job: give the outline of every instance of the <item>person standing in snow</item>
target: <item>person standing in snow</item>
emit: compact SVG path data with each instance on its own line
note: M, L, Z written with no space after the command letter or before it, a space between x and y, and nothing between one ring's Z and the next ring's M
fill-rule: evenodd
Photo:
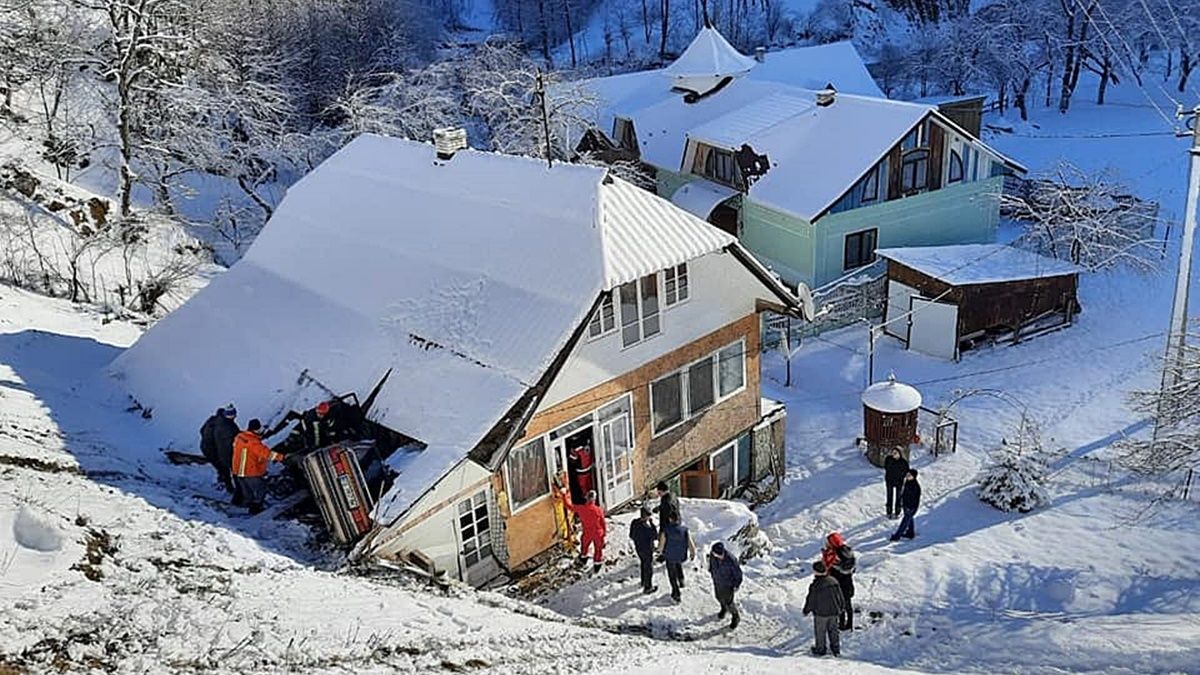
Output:
M844 595L838 582L830 576L824 561L815 561L812 566L815 575L810 585L802 612L806 616L813 614L815 646L811 648L811 653L816 656L824 656L827 652L827 645L835 657L840 656L840 632L839 628L840 618L844 613L845 607Z
M232 503L236 506L240 506L245 503L237 481L232 478L231 471L233 455L234 440L241 431L236 421L237 411L233 404L229 404L222 410L222 414L214 421L210 431L212 438L218 474L224 480L228 479L228 488L232 495Z
M903 510L903 516L895 533L890 538L891 542L897 541L902 537L911 539L915 537L914 517L920 503L922 489L917 479L918 473L916 469L909 469L906 475L901 494L901 506Z
M573 513L579 519L582 531L580 543L580 555L578 563L581 567L586 565L588 558L587 554L590 546L593 551L593 557L594 563L593 572L599 572L603 559L603 551L606 534L606 521L604 512L597 502L597 494L594 489L587 493L585 503L578 506L572 503L569 491L564 489L559 493L565 508Z
M844 603L844 607L839 623L840 630L853 630L853 614L852 599L855 593L853 576L856 566L856 556L851 546L846 543L840 532L833 532L828 535L825 546L822 551L822 561L827 572L838 584L842 592Z
M735 557L725 549L723 543L718 542L712 545L709 557L708 566L714 585L714 591L716 598L720 604L720 610L717 616L718 620L723 619L727 613L731 615L730 629L736 629L740 622L740 614L735 601L735 595L743 580L743 575L739 564Z
M217 426L221 423L223 418L224 408L217 408L214 414L205 421L200 430L201 441L200 446L201 453L204 457L216 470L219 482L227 492L232 493L233 489L230 472L230 464L222 463L217 452L217 446L214 432Z
M678 499L669 489L667 485L663 480L657 483L655 490L659 500L659 505L654 510L659 516L660 520L663 524L673 521L681 521L680 505Z
M681 590L684 586L683 563L687 560L694 560L696 555L696 547L688 529L677 520L663 522L659 539L659 557L665 560L667 573L671 588L671 597L677 603L681 602Z
M887 511L887 517L891 519L899 516L901 508L900 501L901 492L905 477L909 469L909 465L902 455L900 448L894 447L884 462L885 478L885 483L887 491L886 507Z
M272 451L261 439L262 424L258 419L251 419L246 430L239 433L233 443L232 473L251 516L264 510L266 486L265 482L269 461L281 461L282 456Z
M641 582L644 595L653 593L658 589L653 584L653 567L655 552L655 547L658 540L658 529L653 521L650 507L642 506L640 512L640 517L631 523L629 537L633 541L640 564Z

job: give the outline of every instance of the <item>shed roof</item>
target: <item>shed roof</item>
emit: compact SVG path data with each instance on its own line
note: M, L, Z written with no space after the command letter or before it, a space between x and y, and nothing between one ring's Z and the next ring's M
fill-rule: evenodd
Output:
M1065 261L1051 258L1011 246L999 244L968 244L960 245L877 249L877 255L904 265L928 276L952 285L988 284L1078 274L1082 268Z
M147 332L112 365L132 393L183 439L193 437L197 413L232 399L246 415L271 420L288 408L309 406L332 392L367 391L389 367L395 371L380 392L370 415L375 421L425 443L425 451L396 454L393 464L402 474L378 508L378 519L388 523L472 449L540 379L586 317L600 292L669 266L737 244L729 235L596 167L559 164L549 169L544 161L465 150L448 161L438 161L431 145L368 135L357 138L294 185L244 258Z

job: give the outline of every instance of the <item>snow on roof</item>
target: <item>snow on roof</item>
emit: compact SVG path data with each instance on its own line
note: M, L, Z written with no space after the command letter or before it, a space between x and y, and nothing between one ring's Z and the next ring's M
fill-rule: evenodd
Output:
M1045 257L1025 250L1002 244L970 244L962 245L877 249L877 255L897 262L929 276L953 285L961 285L993 283L1076 274L1082 269L1065 261Z
M671 79L673 85L699 92L705 91L725 77L742 75L750 71L757 65L757 61L740 53L715 29L708 25L702 29L679 57L661 71ZM700 83L700 89L692 85Z
M212 407L233 400L245 419L258 416L270 423L289 407L306 408L327 394L299 384L303 373L335 393L366 393L390 367L394 370L369 413L373 420L426 443L425 451L394 455L402 475L378 511L382 521L402 513L425 489L465 456L545 371L605 288L725 247L732 238L661 200L617 179L607 183L605 170L464 150L447 162L437 161L431 145L367 135L355 140L296 183L243 259L151 329L113 364L113 371L158 420L187 443Z
M755 80L770 81L810 89L824 89L831 83L838 92L869 96L880 97L884 96L855 47L849 40L822 45L791 48L767 53L763 62L758 64L749 76Z
M864 405L879 412L897 414L911 412L918 409L922 402L922 397L919 391L912 386L898 382L892 374L887 380L873 384L866 389L861 396L861 400Z
M814 97L780 93L773 93L746 106L693 128L687 133L690 138L707 142L714 145L735 149L752 139L757 138L775 126L782 124L811 109L816 105Z
M702 218L707 218L720 203L739 193L735 189L703 179L697 179L678 188L671 196L671 202L688 212Z

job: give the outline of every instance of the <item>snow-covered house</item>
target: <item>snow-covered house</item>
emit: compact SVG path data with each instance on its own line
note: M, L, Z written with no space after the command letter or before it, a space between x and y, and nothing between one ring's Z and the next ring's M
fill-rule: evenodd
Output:
M446 157L427 144L362 135L291 188L276 213L242 260L148 332L112 366L134 396L186 444L208 409L232 399L244 414L272 421L285 410L310 405L328 392L365 391L392 369L369 414L374 422L420 442L421 450L399 451L387 460L400 475L376 507L377 528L359 550L379 556L411 556L475 584L534 562L557 542L551 483L567 469L568 450L588 444L597 457L591 476L605 508L615 509L640 496L658 480L683 478L682 493L724 495L762 474L778 452L782 411L759 397L759 311L799 312L801 303L728 234L598 168L462 150Z
M598 129L612 132L611 141L655 170L658 194L735 235L787 281L822 286L875 261L875 247L986 243L994 240L1003 175L1025 169L992 149L933 106L883 99L850 44L814 48L809 57L768 52L760 61L739 53L713 28L704 28L678 60L663 69L585 81L599 102Z

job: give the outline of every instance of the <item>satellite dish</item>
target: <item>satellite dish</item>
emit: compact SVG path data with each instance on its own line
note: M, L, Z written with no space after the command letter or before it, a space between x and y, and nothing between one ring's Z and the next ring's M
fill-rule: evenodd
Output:
M810 291L806 284L801 282L797 284L796 295L800 301L804 318L809 321L813 321L816 317L816 313L815 304Z

